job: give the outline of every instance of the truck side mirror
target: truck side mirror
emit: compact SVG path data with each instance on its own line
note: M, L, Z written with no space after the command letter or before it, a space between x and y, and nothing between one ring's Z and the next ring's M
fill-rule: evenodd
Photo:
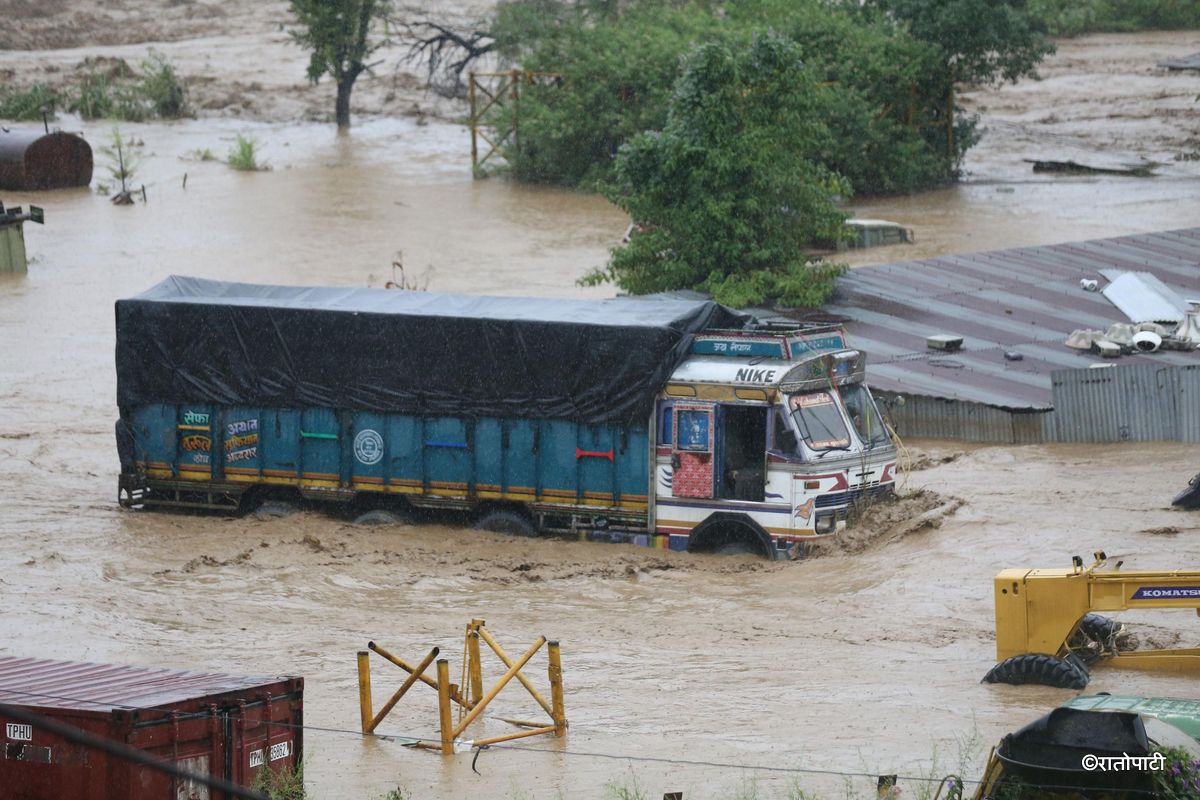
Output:
M673 469L677 469L680 467L681 463L680 457L678 453L673 453L671 457L671 465Z

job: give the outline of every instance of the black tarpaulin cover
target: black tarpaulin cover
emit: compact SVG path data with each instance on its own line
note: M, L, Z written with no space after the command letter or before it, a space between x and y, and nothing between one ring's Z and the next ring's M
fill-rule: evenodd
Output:
M686 356L692 334L706 328L743 328L750 318L711 301L620 298L600 301L496 297L368 289L255 285L173 276L142 294L116 303L116 357L119 405L208 403L279 407L327 407L436 416L505 416L570 419L591 423L622 422L648 418L657 391Z

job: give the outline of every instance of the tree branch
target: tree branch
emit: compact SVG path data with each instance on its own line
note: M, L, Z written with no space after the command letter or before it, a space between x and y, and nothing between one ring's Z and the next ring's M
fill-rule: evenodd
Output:
M464 89L462 74L473 63L491 51L496 44L490 33L483 30L459 31L440 23L428 20L410 22L393 19L394 24L405 30L409 46L403 61L410 63L425 62L427 67L426 85L439 94L449 97L460 97Z

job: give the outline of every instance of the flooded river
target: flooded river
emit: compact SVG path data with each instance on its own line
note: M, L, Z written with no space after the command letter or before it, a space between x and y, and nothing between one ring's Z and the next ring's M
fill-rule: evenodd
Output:
M918 444L936 465L908 475L908 485L965 501L941 526L847 554L788 564L659 552L625 546L518 540L449 527L364 529L318 514L271 520L120 511L116 499L113 303L173 273L262 282L383 286L399 251L408 274L434 290L553 296L607 296L612 288L580 289L575 279L602 262L628 221L600 197L469 179L465 131L452 123L404 118L367 120L346 137L323 125L212 119L121 127L144 155L136 183L146 183L148 203L122 208L89 191L3 196L5 203L44 205L47 225L27 227L30 274L0 280L0 653L306 677L307 779L314 798L369 798L401 785L414 797L601 797L608 782L693 798L726 797L756 781L761 796L785 797L793 781L827 796L845 795L842 778L821 772L923 774L977 770L988 745L1072 694L1047 688L980 685L994 658L991 578L1003 567L1069 565L1070 556L1105 549L1134 568L1181 568L1200 564L1200 517L1168 509L1169 498L1200 466L1196 448L1179 445L1001 448ZM483 753L444 759L391 740L359 738L354 653L373 639L414 662L434 644L442 647L457 681L463 625L481 617L512 654L542 634L562 641L569 734L565 739L534 738ZM1013 136L971 161L967 182L933 194L860 203L862 215L894 218L916 229L919 243L888 258L910 257L1194 225L1199 218L1200 176L1187 164L1172 164L1159 179L1060 179L1026 174ZM1097 671L1090 689L1117 693L1195 694L1191 678ZM434 693L418 686L380 729L395 735L436 736ZM237 133L256 136L272 171L249 174L187 157L202 148L223 156ZM1180 610L1134 620L1156 641L1200 642L1195 614ZM496 716L532 717L535 706L517 690L498 701ZM398 672L375 660L377 704L401 680ZM106 127L66 121L100 144ZM490 718L471 734L477 738L509 730ZM869 795L875 780L861 778L852 787ZM529 670L544 677L541 655ZM502 672L491 662L484 682Z

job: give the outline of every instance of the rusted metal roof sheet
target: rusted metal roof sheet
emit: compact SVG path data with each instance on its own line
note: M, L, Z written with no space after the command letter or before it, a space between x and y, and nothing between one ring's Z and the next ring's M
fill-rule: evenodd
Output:
M288 680L284 678L241 676L218 673L204 673L155 668L11 657L0 657L0 702L37 708L103 712L130 708L147 709L173 705L197 698L244 691Z
M1100 270L1148 272L1183 298L1200 297L1200 227L1167 232L955 256L853 269L839 279L837 293L824 310L844 317L851 345L869 352L868 376L873 388L900 393L970 401L1010 409L1049 409L1052 405L1051 373L1056 370L1083 367L1102 361L1098 356L1067 349L1063 341L1077 328L1105 329L1114 322L1127 322L1125 316L1100 293L1081 290L1080 279L1101 279ZM1200 365L1200 353L1175 351L1122 357L1116 367L1133 364ZM927 350L924 337L939 332L963 336L964 349L950 354ZM1022 354L1022 361L1005 360L1006 350Z
M0 128L0 190L26 191L88 186L93 175L93 155L90 145L78 135L57 131L47 133L41 130L12 130Z

